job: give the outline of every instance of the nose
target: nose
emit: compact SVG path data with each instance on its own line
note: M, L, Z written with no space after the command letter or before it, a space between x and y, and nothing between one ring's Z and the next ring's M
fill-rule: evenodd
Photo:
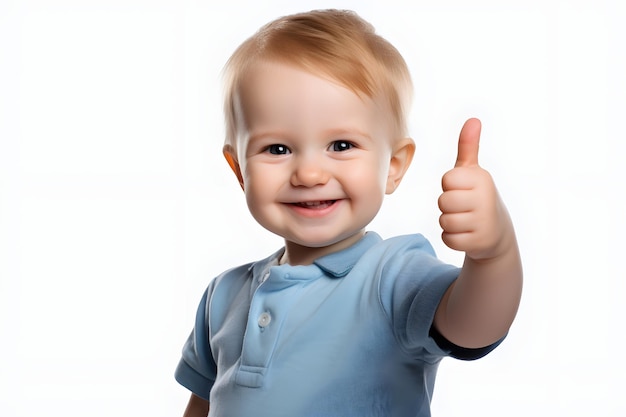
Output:
M318 158L309 156L300 158L296 161L291 178L291 183L293 186L312 187L319 185L323 185L327 183L330 177L329 171L327 170L322 161Z

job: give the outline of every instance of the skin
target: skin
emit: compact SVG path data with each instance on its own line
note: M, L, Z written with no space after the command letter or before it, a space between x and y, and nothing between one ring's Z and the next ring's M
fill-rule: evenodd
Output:
M194 394L191 394L188 404L182 417L207 417L209 410L209 402L199 397Z
M321 256L346 248L361 238L367 225L379 210L385 194L394 193L411 161L416 146L410 138L397 137L389 111L373 99L360 97L334 81L282 64L266 62L258 65L244 84L239 101L240 126L241 135L236 148L226 145L223 151L244 192L251 213L261 225L286 239L284 261L294 265L306 265ZM515 316L520 300L522 284L522 268L513 226L489 173L477 164L481 125L477 119L469 119L461 130L455 166L442 177L443 192L438 201L441 212L442 239L447 246L467 254L460 275L445 293L435 315L434 325L452 343L469 348L478 348L492 344L506 334ZM185 416L207 416L209 402L192 395Z
M283 260L293 265L305 265L322 256L350 246L363 236L366 227L379 211L385 195L395 190L411 161L415 147L412 139L396 137L392 116L373 99L360 97L338 83L286 65L272 62L263 62L258 64L246 79L239 98L239 129L241 133L236 150L228 146L223 150L245 193L249 210L260 225L285 239L285 254Z
M512 223L505 206L499 196L491 175L477 164L481 127L480 120L470 119L464 124L459 137L458 152L454 168L446 173L442 179L443 192L439 199L439 207L441 211L440 224L443 230L442 237L445 244L453 249L465 252L465 258L461 273L445 294L437 310L434 323L438 330L449 340L458 345L470 348L479 348L495 342L505 335L513 321L521 298L523 273L519 251Z

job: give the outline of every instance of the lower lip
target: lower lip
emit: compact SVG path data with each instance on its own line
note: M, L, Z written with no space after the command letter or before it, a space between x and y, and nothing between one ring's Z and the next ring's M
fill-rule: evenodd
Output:
M335 210L339 205L342 200L335 200L335 202L329 205L321 207L306 207L298 205L293 204L289 204L288 207L298 214L305 217L314 218L320 218L326 216Z

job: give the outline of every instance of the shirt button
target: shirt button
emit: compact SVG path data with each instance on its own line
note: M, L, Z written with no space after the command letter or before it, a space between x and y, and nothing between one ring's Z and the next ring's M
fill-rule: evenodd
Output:
M265 312L261 314L258 319L258 323L259 327L263 328L267 327L270 323L272 319L271 315L269 313Z

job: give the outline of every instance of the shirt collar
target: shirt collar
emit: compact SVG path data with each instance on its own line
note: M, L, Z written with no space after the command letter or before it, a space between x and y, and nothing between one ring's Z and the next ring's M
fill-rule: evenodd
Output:
M347 248L321 257L315 260L313 264L333 278L341 278L347 275L363 255L367 251L383 239L375 232L367 232L358 242ZM284 247L262 261L253 263L248 268L261 283L267 278L270 268L275 267L299 268L299 272L298 277L305 271L313 272L308 268L301 266L296 267L288 265L278 266L278 261L284 252Z
M383 239L376 232L367 232L358 242L347 248L337 252L326 255L312 262L328 274L335 278L341 278L348 274L365 252Z

